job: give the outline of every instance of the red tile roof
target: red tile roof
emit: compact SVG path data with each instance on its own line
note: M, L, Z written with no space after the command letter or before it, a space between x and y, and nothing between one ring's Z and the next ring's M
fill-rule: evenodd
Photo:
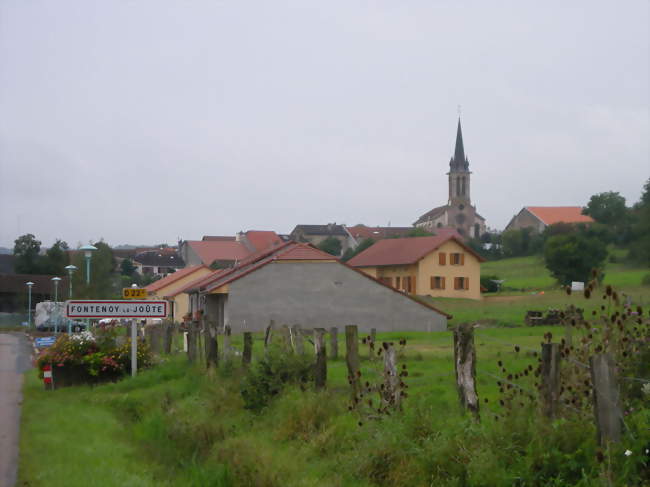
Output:
M565 223L593 223L594 221L590 216L582 214L582 207L577 206L565 207L539 207L527 206L526 209L531 213L541 220L544 224L549 225L562 222Z
M197 254L201 259L204 265L208 266L216 260L229 261L241 260L251 254L242 243L234 241L220 241L187 241L187 243Z
M420 237L416 237L396 239L386 239L378 242L348 261L349 265L355 267L383 266L394 265L405 265L414 264L422 258L438 248L447 241L454 240L462 247L481 261L485 260L471 249L464 244L462 240L454 235L439 235L441 236Z
M210 273L202 276L188 283L180 288L177 289L172 293L164 297L170 298L182 293L190 289L200 288L200 287L214 279L219 275L225 273L230 269L218 269Z
M254 230L250 231L247 231L245 235L249 242L254 247L256 251L260 251L268 248L272 246L278 246L283 242L277 234L273 231L259 231Z
M152 283L145 287L148 293L152 293L162 288L171 284L184 277L185 277L202 268L208 268L202 265L200 266L192 266L181 269L167 276Z

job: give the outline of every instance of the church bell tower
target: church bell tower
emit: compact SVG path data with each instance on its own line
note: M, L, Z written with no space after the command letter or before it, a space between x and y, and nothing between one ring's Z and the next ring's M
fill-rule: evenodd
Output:
M470 191L470 180L469 161L465 155L462 134L460 118L459 116L458 123L454 155L450 160L450 170L448 174L449 182L449 196L448 205L453 206L457 206L462 205L467 206L471 206Z

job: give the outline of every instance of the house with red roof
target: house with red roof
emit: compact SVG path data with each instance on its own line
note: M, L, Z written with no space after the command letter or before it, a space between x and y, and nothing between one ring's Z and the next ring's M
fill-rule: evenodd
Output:
M547 226L558 223L579 224L589 224L595 222L590 216L582 214L583 207L577 206L562 206L558 207L526 206L518 214L514 216L506 227L504 231L526 228L531 228L537 233L542 233Z
M186 267L168 275L152 283L145 287L148 296L147 299L158 300L166 300L170 303L169 310L169 317L175 321L180 321L189 311L188 296L183 293L177 292L188 284L196 281L202 277L214 273L208 267L202 265Z
M250 255L282 243L283 239L273 231L261 231L252 230L245 232L239 232L235 237L215 236L204 236L202 240L189 240L181 241L179 245L179 252L186 265L193 266L200 265L224 268L230 267Z
M459 235L446 233L438 236L417 237L381 240L348 261L348 264L400 291L410 295L427 295L438 297L481 299L480 280L480 265L485 259L468 247Z
M375 328L380 331L446 331L449 315L385 284L368 275L353 268L309 244L288 241L252 255L231 268L217 271L187 285L181 290L189 295L191 313L201 311L207 320L218 328L228 325L236 332L264 330L272 319L279 324L299 324L305 329L357 324L363 332Z

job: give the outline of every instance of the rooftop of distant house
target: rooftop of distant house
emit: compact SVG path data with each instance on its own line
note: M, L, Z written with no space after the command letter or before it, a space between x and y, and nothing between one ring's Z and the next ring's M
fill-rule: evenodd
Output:
M527 206L526 209L540 220L546 225L551 225L557 223L593 223L594 221L590 216L582 214L583 207L577 206L546 207L542 206Z

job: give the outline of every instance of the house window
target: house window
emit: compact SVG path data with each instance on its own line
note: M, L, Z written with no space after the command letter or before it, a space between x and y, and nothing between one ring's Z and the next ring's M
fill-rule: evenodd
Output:
M399 275L398 277L395 278L395 288L399 290L400 288L401 290L400 284L401 284Z
M406 276L402 278L403 284L403 290L409 293L413 292L413 280L411 276Z
M440 253L438 254L439 258L439 265L446 265L446 254L444 253Z
M431 279L431 289L445 289L445 277L439 276L432 276Z
M451 253L450 256L450 264L453 265L464 265L464 254L462 253Z
M454 289L457 290L468 290L469 288L469 278L467 277L455 277L454 280Z

